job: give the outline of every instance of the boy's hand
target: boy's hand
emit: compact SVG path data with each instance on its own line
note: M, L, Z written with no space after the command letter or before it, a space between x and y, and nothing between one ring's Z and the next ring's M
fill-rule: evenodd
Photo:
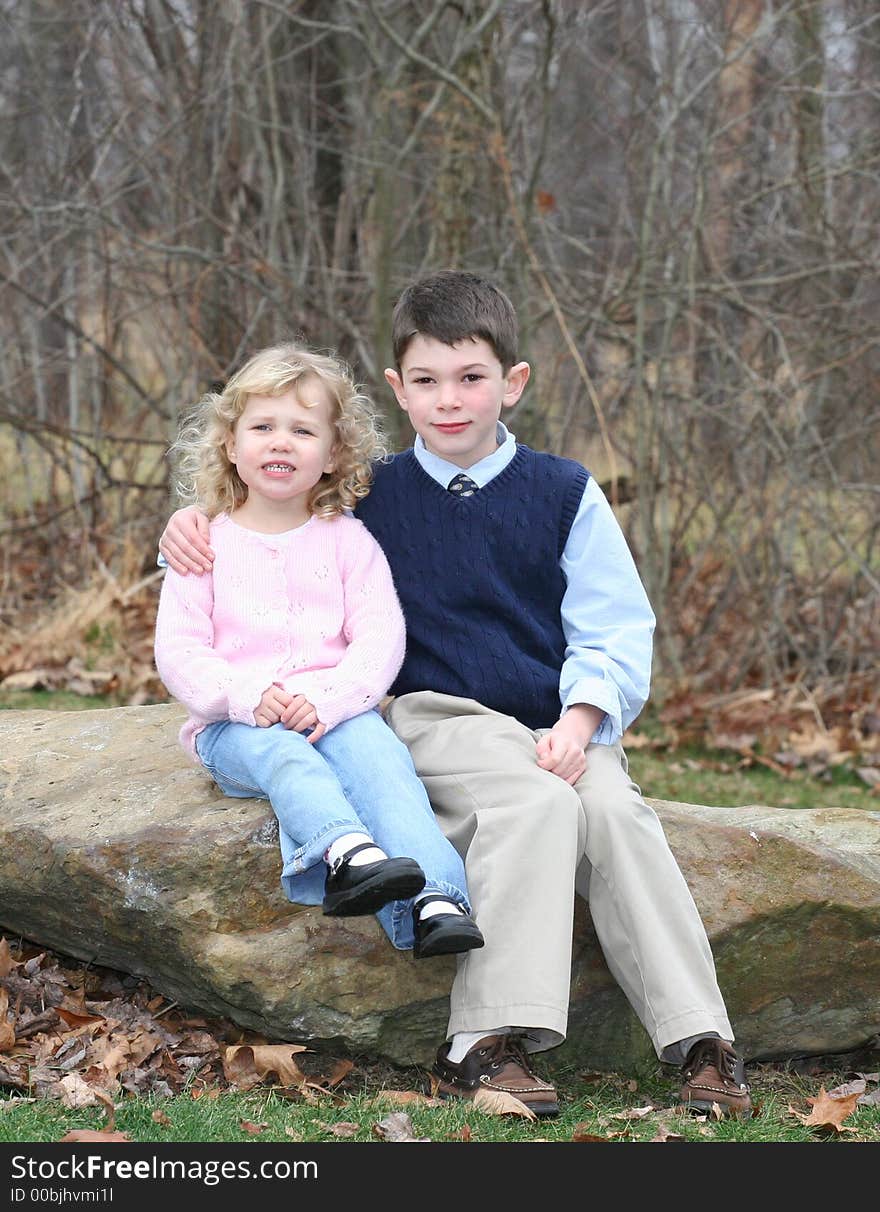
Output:
M574 785L586 770L586 748L605 714L598 708L583 704L577 704L569 709L546 735L539 740L536 747L537 763L541 768L557 775L570 785Z
M191 571L198 575L211 570L214 554L209 542L209 519L195 506L188 506L177 511L171 516L159 542L159 550L175 572L184 575Z
M272 685L264 692L258 705L254 712L254 719L257 727L269 727L282 721L282 714L291 702L292 696L280 686Z
M301 733L311 728L310 733L306 739L313 744L323 736L327 729L318 719L317 712L313 705L301 694L290 697L288 704L281 715L281 722L287 728Z

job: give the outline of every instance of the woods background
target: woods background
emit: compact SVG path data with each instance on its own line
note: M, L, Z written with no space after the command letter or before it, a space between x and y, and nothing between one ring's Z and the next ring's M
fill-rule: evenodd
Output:
M880 433L880 17L875 0L485 0L0 0L0 341L0 496L5 514L0 572L0 675L11 685L75 685L116 692L119 702L164 697L151 662L156 539L172 506L167 452L180 411L262 344L293 334L342 353L385 410L398 447L412 437L385 384L392 302L405 281L423 270L462 266L492 275L516 303L534 379L511 425L520 440L582 460L604 485L628 536L659 618L656 692L672 723L718 720L743 745L775 723L804 757L823 740L834 754L877 745L880 612L878 437Z

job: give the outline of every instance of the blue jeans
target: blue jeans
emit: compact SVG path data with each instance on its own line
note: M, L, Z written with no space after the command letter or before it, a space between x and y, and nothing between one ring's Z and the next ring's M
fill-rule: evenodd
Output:
M226 796L268 798L277 817L283 863L281 883L290 901L313 905L322 902L326 869L322 856L333 841L349 832L366 832L390 857L411 857L420 864L426 876L425 891L442 893L469 910L463 861L438 826L423 785L416 774L408 751L374 709L340 723L313 745L301 734L284 728L280 723L266 729L227 721L211 724L196 736L196 749L203 764ZM395 948L406 949L413 947L411 901L394 901L376 915Z

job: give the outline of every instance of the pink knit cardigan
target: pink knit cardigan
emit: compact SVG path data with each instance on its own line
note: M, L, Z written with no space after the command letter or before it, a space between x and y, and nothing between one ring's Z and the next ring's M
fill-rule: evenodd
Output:
M245 529L222 514L211 524L211 543L216 556L211 574L181 576L168 568L162 587L155 638L155 659L160 676L171 693L189 709L189 718L180 733L181 744L195 757L194 736L209 723L227 719L251 725L262 695L273 683L310 701L327 729L378 704L402 665L405 642L404 621L386 558L361 521L347 515L330 520L313 517L303 526L281 534L263 534Z

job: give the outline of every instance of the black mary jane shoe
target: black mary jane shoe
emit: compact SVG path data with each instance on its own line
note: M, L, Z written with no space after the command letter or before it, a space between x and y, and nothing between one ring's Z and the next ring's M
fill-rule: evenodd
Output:
M448 897L438 894L430 894L420 899L413 908L414 958L428 958L440 955L460 953L484 946L484 939L474 919L459 905L456 912L438 913L422 921L420 914L421 907L432 902L449 901Z
M415 860L405 857L387 858L360 865L351 865L350 858L361 850L375 847L375 843L362 843L348 851L333 863L327 874L322 909L326 916L356 916L373 914L391 901L410 899L423 889L426 876Z

